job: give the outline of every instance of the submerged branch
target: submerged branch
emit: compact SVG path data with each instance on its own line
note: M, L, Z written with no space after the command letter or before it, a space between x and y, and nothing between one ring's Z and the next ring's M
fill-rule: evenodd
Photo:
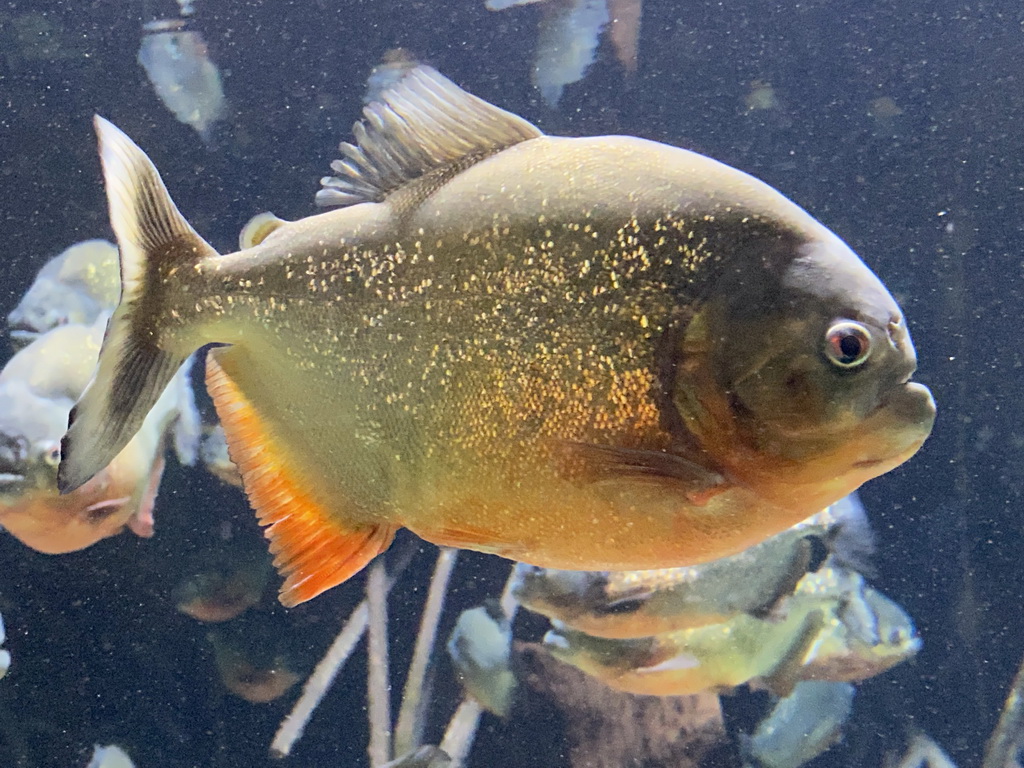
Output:
M483 710L480 704L468 695L464 695L463 700L450 721L441 744L441 749L450 756L453 768L461 768L469 754ZM501 610L512 624L519 605L512 596L512 588L515 572L513 567L505 584L500 601Z
M1024 739L1024 660L1022 660L1013 681L997 725L987 744L982 768L1007 768L1012 765Z
M313 713L329 689L361 639L368 626L368 605L365 599L356 608L342 627L335 639L304 685L302 694L279 727L270 747L270 755L275 758L283 758L289 755L294 745L301 736ZM414 552L413 548L406 546L392 562L392 573L387 580L386 589L390 590L397 578L408 565Z
M403 693L402 701L394 737L394 753L399 756L410 752L417 746L422 728L422 718L424 703L422 698L427 673L432 655L450 577L457 560L458 550L442 547L439 552L423 611L419 630Z
M382 558L378 558L370 565L366 584L369 631L368 644L369 656L367 682L368 690L368 708L370 737L368 749L371 768L378 768L391 760L391 721L388 636L387 627L387 578Z

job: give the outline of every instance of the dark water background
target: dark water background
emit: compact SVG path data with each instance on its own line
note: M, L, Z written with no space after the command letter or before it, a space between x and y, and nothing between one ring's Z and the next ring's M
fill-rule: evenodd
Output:
M639 72L628 80L605 46L585 82L569 87L557 112L544 106L528 82L538 9L487 12L481 0L241 2L197 0L196 21L224 75L232 112L224 142L208 150L158 102L135 59L142 23L168 8L110 0L55 2L0 2L0 310L11 309L43 261L79 239L110 236L90 117L96 112L116 122L152 156L182 211L217 249L231 249L245 220L264 209L289 219L310 214L317 183L358 114L365 76L387 48L404 45L471 91L560 134L635 134L697 149L759 176L783 191L844 237L898 294L910 321L920 359L919 380L931 386L941 409L935 433L915 460L862 490L881 542L875 584L909 610L925 639L919 658L861 686L846 742L813 765L858 768L878 765L883 748L898 748L915 728L933 735L963 768L976 765L1024 647L1024 540L1021 535L1022 447L1021 223L1024 218L1024 9L1015 1L911 0L900 2L645 0ZM258 707L222 693L202 626L175 612L170 593L187 560L200 557L227 520L244 536L259 536L243 501L196 470L170 469L164 481L154 540L120 536L80 553L55 558L31 553L9 537L0 538L0 600L15 664L0 685L0 765L53 766L84 766L92 742L124 744L141 768L263 765L270 737L292 698ZM360 766L365 756L364 666L358 655L294 752L293 766ZM282 633L298 666L308 669L362 593L354 582L290 613L268 601L245 620ZM486 721L475 765L558 768L558 733ZM12 51L11 17L41 12L64 39L89 57L35 59ZM497 560L471 555L457 573L456 603L468 605L500 590L506 567ZM407 657L423 589L405 588L392 606L397 666ZM771 80L782 111L747 113L743 100L754 78ZM889 128L868 115L869 101L890 96L904 112ZM438 728L458 692L443 680L438 690ZM431 563L426 552L412 566L421 583Z

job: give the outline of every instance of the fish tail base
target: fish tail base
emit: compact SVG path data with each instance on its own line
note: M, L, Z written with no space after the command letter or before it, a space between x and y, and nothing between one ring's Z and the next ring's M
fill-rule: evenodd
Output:
M142 150L112 124L98 117L95 121L112 225L118 240L122 288L120 302L107 325L95 376L71 412L68 430L62 441L62 458L58 474L58 488L65 494L81 486L113 460L142 426L144 419L193 349L179 350L162 343L160 328L168 322L167 287L175 270L217 253L191 228L174 205L155 167Z
M261 417L237 384L219 363L214 349L207 357L206 383L226 436L230 458L240 470L244 489L269 540L275 566L285 579L279 594L280 602L287 607L298 605L349 579L389 546L397 530L397 526L385 524L354 525L343 521L315 495L308 480L292 467L272 428Z

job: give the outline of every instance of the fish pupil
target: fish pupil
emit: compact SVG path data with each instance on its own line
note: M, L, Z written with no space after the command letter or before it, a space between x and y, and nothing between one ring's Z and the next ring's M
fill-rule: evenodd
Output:
M852 368L863 364L867 359L871 350L871 338L869 332L864 327L857 323L847 321L834 325L827 334L827 354L831 361L838 366L844 368Z
M860 339L853 335L849 335L842 338L839 344L843 357L852 360L859 356L861 349L861 344Z

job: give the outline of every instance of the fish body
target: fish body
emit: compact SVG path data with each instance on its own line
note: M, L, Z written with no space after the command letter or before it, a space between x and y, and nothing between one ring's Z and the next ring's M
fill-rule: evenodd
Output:
M121 748L116 745L112 745L102 746L98 744L94 746L93 754L87 768L134 768L134 764L127 753Z
M31 342L47 331L60 325L73 324L89 326L102 314L112 312L118 301L120 290L120 278L117 249L111 242L97 239L77 243L51 259L38 273L32 285L8 317L11 339L19 347Z
M803 657L791 659L789 664L776 669L767 685L788 690L793 679L844 682L858 682L877 675L914 656L920 650L921 640L910 617L903 608L881 593L865 584L862 576L845 568L826 565L814 573L806 575L797 586L791 602L807 601L816 605L832 604L831 610L827 610L819 632L811 641Z
M589 66L593 63L602 31L611 20L607 0L560 0L545 4L538 30L538 37L531 74L532 82L548 105L554 108L560 99L565 86L582 80Z
M207 45L199 32L187 28L183 18L147 23L138 54L138 59L159 98L179 121L192 127L206 144L210 142L214 125L226 115L226 104L219 70L209 57Z
M807 571L813 555L812 537L821 538L828 548L844 547L859 550L871 546L864 541L867 522L857 498L849 497L818 514L735 555L694 566L660 570L591 572L544 569L517 563L513 595L525 608L545 615L569 627L594 636L613 638L640 637L723 622L741 613L762 614L772 607L779 599L790 594Z
M264 553L239 552L219 558L199 571L191 574L178 584L174 591L175 605L180 612L207 623L217 623L231 620L258 603L269 579L272 564Z
M501 717L507 716L510 709L516 681L511 669L512 628L508 619L497 606L487 605L466 610L460 615L448 643L447 648L459 678L465 689L485 709Z
M908 381L917 363L902 314L879 280L836 236L775 190L743 173L691 152L631 137L558 138L466 93L427 67L419 67L367 109L368 117L317 199L345 207L293 222L279 221L244 251L220 256L183 220L146 155L112 124L96 121L113 225L121 248L123 288L93 383L77 405L62 445L61 488L70 491L91 477L130 438L177 364L203 344L223 344L208 355L207 382L248 494L287 576L281 600L293 605L345 580L386 547L400 525L437 544L474 549L546 567L588 570L636 570L695 564L735 553L810 516L915 453L931 429L935 408L927 388Z
M798 768L824 752L841 739L842 730L852 711L855 688L850 683L815 681L805 681L797 684L791 694L777 702L769 715L762 720L753 734L740 740L745 768Z
M554 656L618 690L639 695L675 696L695 694L706 691L723 692L758 678L766 677L790 659L802 657L812 639L818 634L823 618L822 612L803 603L779 620L770 620L741 615L725 623L666 633L646 638L620 639L600 638L556 626L545 635L544 643Z
M292 668L287 652L280 652L281 638L273 636L265 627L254 626L251 632L244 628L230 629L232 625L224 625L229 629L213 631L207 635L214 652L214 660L222 682L229 692L249 702L260 704L271 702L281 697L301 678Z
M57 490L57 470L61 437L71 408L88 383L94 370L106 321L103 314L91 326L63 325L52 329L18 352L0 372L0 525L25 544L41 552L53 554L78 550L121 531L126 525L139 535L152 536L154 502L164 463L165 436L173 429L199 422L185 369L172 380L134 437L103 470L74 492L63 496Z

